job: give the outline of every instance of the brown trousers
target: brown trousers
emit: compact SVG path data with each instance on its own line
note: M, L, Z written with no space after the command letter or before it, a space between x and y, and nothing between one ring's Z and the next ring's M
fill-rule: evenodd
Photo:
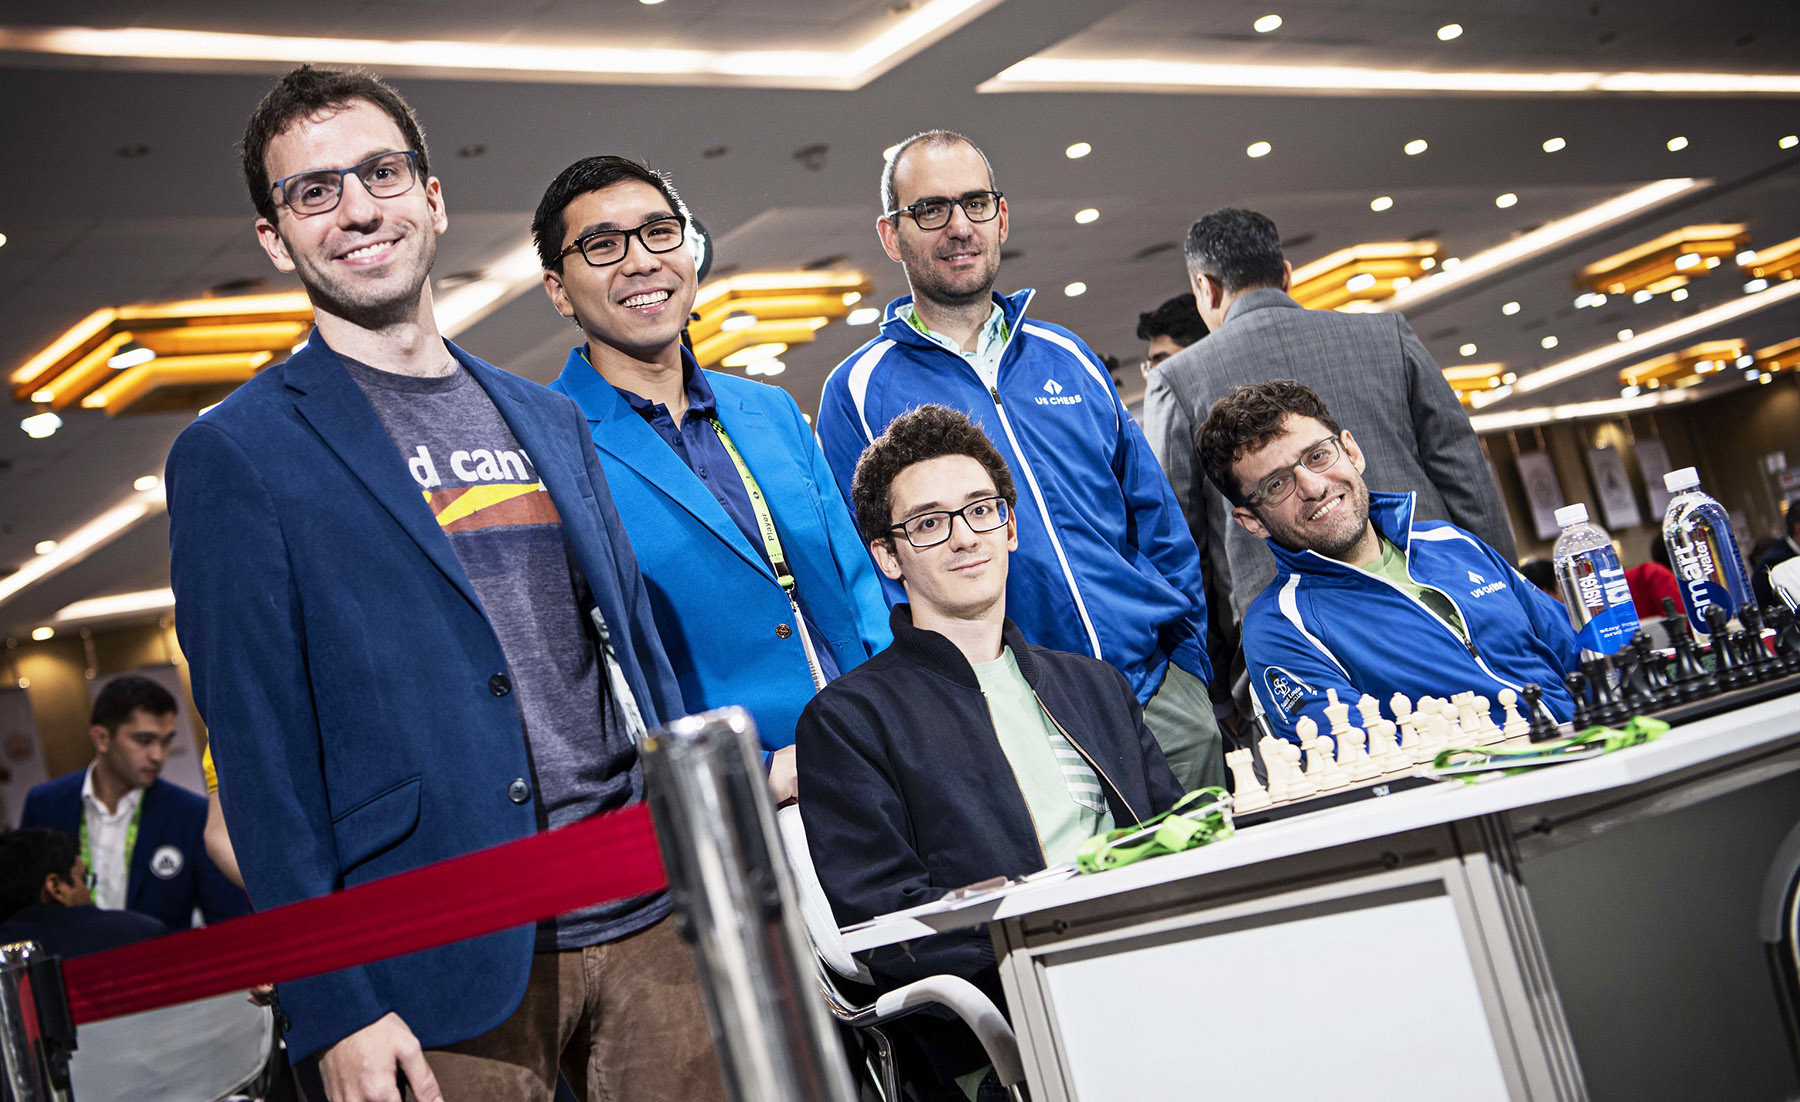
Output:
M526 991L519 1007L505 1022L479 1037L424 1053L448 1102L552 1102L559 1068L578 1096L590 1102L724 1102L725 1094L689 946L678 935L671 917L620 940L582 949L535 953Z

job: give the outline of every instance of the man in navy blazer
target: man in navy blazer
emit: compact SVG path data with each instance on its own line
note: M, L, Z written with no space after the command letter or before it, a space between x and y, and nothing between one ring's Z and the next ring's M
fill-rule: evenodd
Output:
M108 682L97 694L89 726L96 757L88 768L36 786L27 795L20 828L48 828L78 839L80 859L92 880L97 903L102 909L129 910L154 917L171 930L187 929L197 908L207 924L248 913L248 901L207 856L203 842L207 802L197 794L159 779L175 734L176 700L164 687L145 677L127 675Z
M280 79L249 120L242 154L260 242L279 271L297 273L312 302L317 328L287 362L268 368L182 432L167 469L177 629L210 730L225 816L250 899L262 910L481 850L642 798L637 738L683 710L679 689L656 634L647 594L578 409L569 401L463 353L438 332L427 276L448 217L416 118L392 88L367 75L300 68ZM559 1069L592 1098L723 1098L692 959L659 893L279 986L290 1051L317 1060L331 1102L400 1102L400 1076L419 1102L453 1098L551 1099Z
M666 177L624 157L593 155L570 166L550 185L534 216L533 229L550 301L585 334L552 387L580 404L644 574L659 629L692 710L739 705L751 711L770 759L770 786L777 803L795 796L794 733L799 714L820 686L867 659L891 641L879 580L839 494L820 448L793 399L780 388L701 368L681 341L698 285L686 208Z

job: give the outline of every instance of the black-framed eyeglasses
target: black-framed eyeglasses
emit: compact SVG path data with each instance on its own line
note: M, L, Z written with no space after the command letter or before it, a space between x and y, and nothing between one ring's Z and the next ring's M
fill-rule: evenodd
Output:
M1296 471L1301 467L1320 475L1332 467L1345 455L1339 437L1334 435L1323 439L1307 447L1298 461L1269 474L1259 481L1254 491L1243 503L1248 506L1274 505L1282 501L1292 494L1297 485Z
M944 543L949 539L955 518L961 517L971 532L984 533L998 529L1007 523L1011 511L1004 497L995 496L974 501L957 510L940 510L923 513L889 527L889 534L903 534L909 544L918 549L924 549Z
M579 237L556 256L558 262L577 250L591 267L605 267L619 262L627 255L631 238L637 238L647 252L655 254L667 253L681 246L685 240L685 219L679 214L652 219L635 228L626 230L597 230Z
M991 221L998 214L1004 194L997 191L987 190L971 192L957 198L933 197L919 200L906 206L887 212L886 217L896 219L903 214L910 216L920 230L933 230L941 228L949 222L954 208L960 206L969 221L979 223Z
M406 150L378 154L348 168L307 170L275 181L271 186L281 197L283 203L299 217L308 217L333 211L341 202L346 176L355 174L373 198L389 198L404 194L416 184L418 151Z

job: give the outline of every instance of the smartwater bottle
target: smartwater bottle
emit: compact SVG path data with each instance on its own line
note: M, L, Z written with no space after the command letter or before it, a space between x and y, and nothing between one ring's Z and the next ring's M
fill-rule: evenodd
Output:
M1592 656L1615 654L1620 651L1640 628L1625 573L1608 533L1588 520L1587 505L1578 503L1555 510L1555 520L1563 529L1553 548L1554 571L1563 600L1577 633L1577 641Z
M1709 607L1720 604L1732 617L1751 599L1747 573L1727 511L1718 501L1700 490L1697 470L1691 466L1665 474L1665 485L1672 495L1663 520L1663 535L1689 620L1695 632L1705 638L1708 631L1704 616Z

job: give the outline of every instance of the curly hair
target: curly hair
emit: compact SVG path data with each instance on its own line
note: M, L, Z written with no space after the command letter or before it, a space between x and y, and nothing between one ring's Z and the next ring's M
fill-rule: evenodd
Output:
M983 430L961 412L942 405L926 404L901 414L863 453L853 474L851 494L858 526L866 542L891 541L892 514L891 487L899 475L911 466L940 457L962 455L975 459L986 469L998 493L1010 508L1016 504L1016 490L1007 464Z
M430 177L429 155L423 131L409 104L394 89L379 78L365 72L317 69L305 64L282 77L262 99L247 122L241 149L243 175L258 215L272 223L278 218L265 158L270 143L297 120L348 107L353 101L366 101L383 110L395 122L409 148L417 152L417 171L421 180Z
M1282 379L1240 386L1215 403L1195 437L1201 468L1229 501L1242 507L1248 497L1239 488L1231 469L1236 460L1256 451L1280 435L1288 415L1314 418L1336 435L1342 430L1316 391L1292 379Z

